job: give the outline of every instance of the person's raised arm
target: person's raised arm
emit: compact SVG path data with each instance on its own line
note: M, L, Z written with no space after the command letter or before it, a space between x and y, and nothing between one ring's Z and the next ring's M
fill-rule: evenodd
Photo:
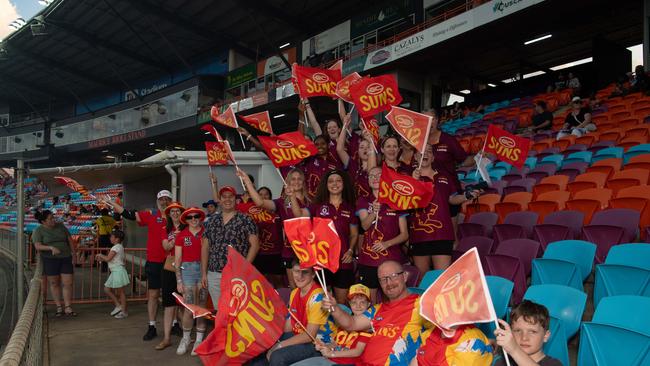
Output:
M343 164L344 167L348 167L349 159L350 161L350 156L346 149L346 142L347 136L345 132L350 124L351 120L347 115L344 121L343 127L341 131L342 131L337 138L336 151Z
M239 126L238 130L242 136L254 146L256 150L261 152L265 152L264 148L263 147L257 138L251 134L245 129Z
M361 226L364 230L364 231L368 231L374 223L377 218L377 213L380 206L376 200L373 204L373 208L372 213L365 209L359 211L359 219Z
M218 204L220 202L219 198L218 189L218 181L216 175L213 174L215 173L210 172L209 175L211 186L212 199Z
M266 200L262 198L256 190L249 176L245 172L240 169L236 169L236 175L242 179L247 191L255 205L269 211L276 211L275 203L271 200Z
M353 316L344 311L339 307L333 294L329 293L322 301L322 307L326 310L330 310L330 314L338 325L342 328L349 331L363 331L371 328L371 320L366 315L359 315Z
M289 197L291 204L292 214L293 212L294 217L309 217L310 215L308 210L304 208L301 208L297 198L291 187L286 187L285 190L285 194Z
M370 147L368 154L367 167L368 171L373 168L377 166L377 155L376 148L371 132L364 128L361 133L363 139L367 141Z
M305 107L309 123L311 127L314 131L315 135L318 136L323 134L323 132L313 111L311 107L310 103L308 99L305 99L304 102Z
M351 111L349 114L346 110L345 106L345 102L341 99L339 97L337 106L338 108L338 112L340 120L343 121L348 117L352 118L351 117ZM347 134L347 130L343 129L341 130Z
M127 210L115 201L111 199L108 195L102 197L98 197L98 203L102 203L113 207L114 212L122 215L126 219L130 220L134 220L140 224L141 220L140 216L138 212L134 210Z

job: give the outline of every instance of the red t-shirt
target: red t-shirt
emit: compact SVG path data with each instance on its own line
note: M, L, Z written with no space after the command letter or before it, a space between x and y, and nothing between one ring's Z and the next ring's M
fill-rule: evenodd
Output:
M449 197L455 190L448 178L442 174L437 174L434 179L434 194L430 203L424 208L416 209L409 217L409 243L414 244L424 242L455 239L450 212ZM432 181L427 177L423 177L419 180L426 181Z
M281 253L283 245L282 228L282 222L279 215L274 212L270 212L257 206L253 202L250 202L237 205L237 210L251 217L258 227L258 233L260 241L260 250L257 255L276 255Z
M153 213L147 209L142 211L138 211L138 216L141 220L137 222L140 227L146 226L148 229L147 248L147 261L161 263L165 261L166 254L162 246L162 238L160 233L164 228L166 224L166 219L160 215L160 211L157 210Z
M203 228L195 235L190 232L189 227L187 227L175 236L175 246L182 248L182 258L181 262L199 262L201 259L201 243L204 230Z
M367 344L372 336L373 335L365 332L359 332L353 331L349 332L341 329L335 334L334 339L336 343L339 347L336 349L349 349L351 350L356 348L360 342ZM360 356L355 357L339 357L329 358L330 361L339 364L356 364Z

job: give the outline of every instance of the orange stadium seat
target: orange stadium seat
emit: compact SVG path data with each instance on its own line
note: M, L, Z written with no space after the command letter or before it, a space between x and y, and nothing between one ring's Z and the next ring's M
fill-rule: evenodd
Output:
M625 148L624 149L624 151L626 151L630 148L637 145L644 144L648 142L650 136L646 135L644 136L624 137L623 139L618 142L617 146Z
M588 199L598 201L601 209L605 209L609 204L610 199L613 197L613 190L606 188L592 188L575 193L574 200L584 199ZM567 200L567 208L569 202L572 202Z
M539 217L538 219L538 223L542 223L545 216L553 212L564 209L566 200L567 202L570 197L570 193L566 191L552 191L543 193L535 200L530 202L528 206L528 210L538 213Z
M636 117L643 119L649 115L650 115L650 106L644 106L633 110L633 115Z
M533 187L533 197L536 198L541 194L546 192L555 191L562 191L566 190L566 187L569 182L569 177L566 175L553 175L541 179L540 183Z
M576 138L575 143L578 144L582 144L587 146L591 146L597 139L599 134L596 132L591 132L580 137Z
M620 190L613 199L610 200L610 207L615 208L628 208L640 212L640 223L639 225L641 229L650 226L650 185L640 185L638 186L628 187ZM640 231L644 234L643 230Z
M626 106L625 109L627 110L612 112L611 110L610 112L611 118L610 116L610 121L617 122L631 117L632 116L631 112L626 109L630 108Z
M577 192L585 189L594 188L603 188L607 179L608 174L600 172L592 172L588 173L584 173L577 176L573 182L567 184L566 190L573 196Z
M630 105L631 109L635 110L635 111L642 108L649 108L650 111L650 99L640 99L642 100L637 100L631 103Z
M620 171L623 163L623 159L619 158L609 158L594 162L586 171L585 173L597 172L606 173L608 178L615 172Z
M536 151L539 153L544 150L548 148L552 147L553 142L555 142L555 139L550 138L552 139L546 139L538 141L532 144L531 149Z
M625 138L638 137L645 137L650 135L650 124L641 124L627 130L625 134Z
M598 141L617 141L625 134L625 130L622 128L612 128L608 129L603 129L598 138Z
M567 147L574 144L577 137L573 135L570 135L553 142L552 145L553 147L557 147L562 151L566 150Z
M603 125L604 124L609 122L609 115L607 114L600 114L592 117L592 121L599 127Z
M627 111L628 107L626 103L619 103L617 104L613 104L608 106L608 112L611 116L612 115L619 112L623 112Z
M637 118L631 117L633 118L627 118L616 122L617 126L625 130L624 132L625 132L630 129L636 127L639 123L640 125L640 120Z
M519 211L524 210L528 207L528 203L532 200L533 194L529 192L517 192L506 195L503 199L502 202L496 203L494 207L495 211L499 216L499 223L502 223L506 216L510 213Z
M492 193L480 195L476 202L472 201L468 201L463 204L463 210L466 216L465 221L474 214L480 212L493 212L495 204L501 201L501 195Z

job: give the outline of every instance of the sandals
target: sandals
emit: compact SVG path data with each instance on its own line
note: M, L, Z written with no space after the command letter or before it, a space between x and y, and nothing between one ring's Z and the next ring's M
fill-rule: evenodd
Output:
M65 310L64 315L67 317L76 317L77 315L77 313L72 310L71 306L65 306Z
M56 309L55 317L60 317L64 315L63 308L61 306L57 306Z
M163 350L172 345L172 343L167 341L162 340L158 345L155 346L156 351L157 350Z

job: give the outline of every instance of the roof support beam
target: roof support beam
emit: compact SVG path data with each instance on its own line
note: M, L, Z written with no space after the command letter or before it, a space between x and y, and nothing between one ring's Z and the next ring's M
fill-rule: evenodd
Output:
M291 28L307 35L318 32L318 30L311 24L304 21L299 17L294 17L286 13L281 9L276 7L264 0L247 0L242 3L240 0L234 3L240 7L245 7L270 17L278 21ZM277 48L279 45L275 45Z
M59 94L40 84L35 84L31 82L23 80L20 80L12 76L5 74L0 69L0 80L7 83L23 89L33 93L39 94L47 97L50 99L54 99Z

